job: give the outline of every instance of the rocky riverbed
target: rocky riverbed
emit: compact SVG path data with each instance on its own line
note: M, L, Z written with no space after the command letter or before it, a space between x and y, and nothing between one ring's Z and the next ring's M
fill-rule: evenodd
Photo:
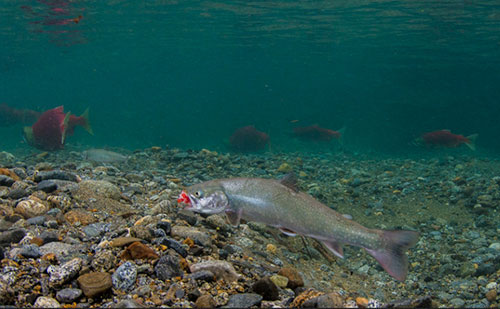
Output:
M154 147L128 154L126 161L113 162L107 158L90 161L78 150L22 155L0 152L0 304L21 307L146 307L161 306L184 307L391 307L405 306L482 307L498 306L500 251L500 162L496 160L444 155L429 159L377 159L353 154L262 154L256 155L220 154L210 150L192 151ZM183 187L206 180L225 177L250 177L279 178L291 171L298 176L300 188L339 212L352 216L355 221L372 228L416 230L420 232L419 243L409 251L409 273L405 282L394 281L364 250L346 246L344 259L337 259L314 239L286 236L274 229L255 222L245 222L238 227L231 226L219 215L203 216L181 209L175 201Z

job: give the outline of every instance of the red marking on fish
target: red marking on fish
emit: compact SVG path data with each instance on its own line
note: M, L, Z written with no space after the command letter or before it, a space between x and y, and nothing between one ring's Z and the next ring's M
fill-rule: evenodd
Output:
M64 121L66 116L63 106L60 106L43 113L32 127L33 141L34 146L46 150L53 150L62 149L64 146L64 136L66 128Z
M333 139L340 139L342 135L341 131L337 131L320 127L317 125L313 125L311 126L294 128L293 133L295 137L305 140L320 141L329 141Z
M178 203L181 203L190 204L191 202L189 197L185 191L182 191L177 200Z

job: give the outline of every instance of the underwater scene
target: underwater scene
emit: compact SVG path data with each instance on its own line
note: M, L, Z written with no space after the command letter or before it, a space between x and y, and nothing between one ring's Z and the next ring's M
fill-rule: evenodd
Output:
M499 306L500 278L500 1L319 0L289 1L175 1L0 0L0 308L137 308L154 307L197 308L347 308L450 307L487 308Z

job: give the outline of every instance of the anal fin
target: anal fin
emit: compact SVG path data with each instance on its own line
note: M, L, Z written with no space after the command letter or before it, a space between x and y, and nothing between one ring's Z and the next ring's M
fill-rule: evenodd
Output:
M343 250L341 244L336 241L330 241L322 240L321 242L335 255L338 257L343 258Z

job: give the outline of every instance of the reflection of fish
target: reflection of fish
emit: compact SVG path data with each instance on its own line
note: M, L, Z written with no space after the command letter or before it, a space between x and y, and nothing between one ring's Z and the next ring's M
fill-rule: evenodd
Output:
M422 143L428 146L439 146L451 148L457 147L463 144L467 145L471 150L475 150L475 141L478 135L475 134L465 137L462 135L453 134L448 130L440 130L426 133L416 140L417 143L422 144Z
M24 124L29 124L33 123L40 117L41 113L30 109L18 109L11 107L4 103L0 104L0 126L5 126L14 125L19 123Z
M72 118L69 112L65 114L63 106L59 106L59 107L49 110L40 115L37 122L31 127L24 127L24 135L27 142L33 146L45 150L55 150L62 149L64 146L66 136L72 134L75 126L80 125L84 127L89 133L93 133L88 122L88 110L81 116Z
M390 231L367 228L345 217L316 200L311 196L305 193L297 191L294 175L288 175L281 181L266 179L250 178L219 179L205 182L188 187L179 197L178 202L187 204L186 208L195 212L210 214L224 212L231 223L236 226L241 218L252 221L258 221L278 228L283 232L289 235L301 234L314 238L320 241L337 256L343 257L342 244L346 243L363 248L378 261L389 274L398 280L403 281L407 273L407 258L404 252L416 243L419 233L412 231Z
M84 158L88 160L97 162L102 163L117 163L126 161L128 159L127 156L125 156L119 153L103 149L89 149L83 152L83 154Z
M311 126L294 128L293 132L294 136L300 139L306 140L317 141L329 141L333 139L339 139L342 137L343 129L336 131L320 127L317 125L313 125Z
M265 148L265 146L269 144L269 137L266 133L259 131L252 125L237 129L231 136L229 141L232 149L242 152L246 152L257 151Z

